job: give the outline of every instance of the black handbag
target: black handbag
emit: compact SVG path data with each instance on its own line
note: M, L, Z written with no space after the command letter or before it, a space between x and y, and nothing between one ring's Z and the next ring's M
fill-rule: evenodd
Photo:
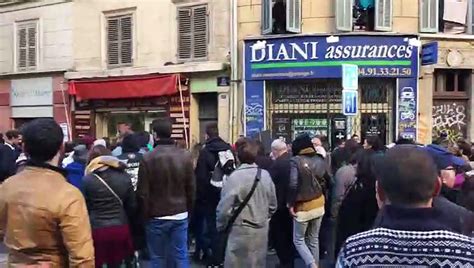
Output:
M215 250L213 253L213 265L222 265L224 262L228 238L232 228L232 226L237 218L244 208L248 203L254 193L259 182L261 178L261 174L262 170L258 167L254 182L250 191L243 201L235 211L230 218L226 228L218 233L216 241L217 245L215 245Z

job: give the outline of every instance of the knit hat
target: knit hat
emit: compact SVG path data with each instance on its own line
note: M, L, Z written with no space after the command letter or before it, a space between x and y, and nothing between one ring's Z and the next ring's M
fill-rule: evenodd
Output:
M292 151L294 156L299 155L302 150L310 148L311 150L312 148L313 153L315 152L312 141L310 137L307 133L303 133L303 134L298 135L292 143Z
M82 145L77 145L74 149L73 157L74 161L79 162L84 164L87 162L88 152L86 145L80 144Z
M439 171L445 169L450 166L456 167L460 167L467 164L462 158L454 156L454 155L445 148L441 146L433 144L426 146L426 150L432 157Z

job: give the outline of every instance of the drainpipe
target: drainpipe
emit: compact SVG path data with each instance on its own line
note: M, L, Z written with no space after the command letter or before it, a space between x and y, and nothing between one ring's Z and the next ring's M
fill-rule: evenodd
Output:
M238 29L237 12L238 8L237 1L239 0L231 0L230 13L230 45L231 67L230 99L230 123L229 121L230 129L229 141L234 143L239 128L237 124L241 121L237 119L238 111L238 86L239 88L238 79Z

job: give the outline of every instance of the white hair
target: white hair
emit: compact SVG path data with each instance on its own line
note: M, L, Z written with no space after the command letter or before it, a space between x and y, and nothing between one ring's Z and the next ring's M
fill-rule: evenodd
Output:
M278 151L287 150L287 146L285 142L280 139L277 139L273 141L271 145L271 148Z

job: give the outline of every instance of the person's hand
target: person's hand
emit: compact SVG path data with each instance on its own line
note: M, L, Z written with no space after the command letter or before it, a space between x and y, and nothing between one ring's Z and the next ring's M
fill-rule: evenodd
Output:
M292 217L297 217L297 215L296 214L293 206L290 206L289 208L289 212Z

